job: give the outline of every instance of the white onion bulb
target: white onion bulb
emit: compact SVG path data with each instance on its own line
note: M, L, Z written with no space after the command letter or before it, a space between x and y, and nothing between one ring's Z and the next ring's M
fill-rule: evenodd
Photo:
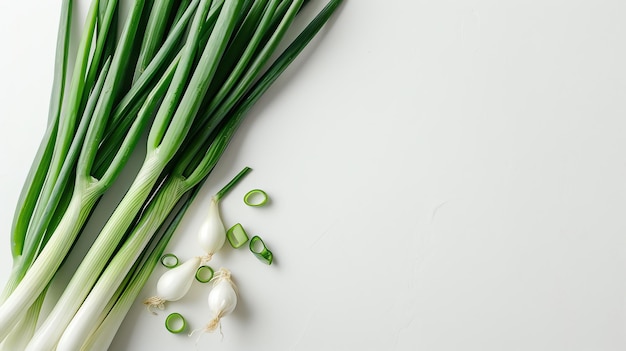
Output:
M198 233L198 241L200 246L204 251L208 258L207 260L224 245L226 237L226 230L221 218L220 214L218 201L214 198L212 198L208 213L206 220L201 227Z
M211 320L206 326L205 331L213 331L220 325L220 321L222 317L232 312L235 308L237 304L237 296L236 287L231 278L230 271L222 267L216 274L212 289L208 296L208 300L209 310L212 316Z
M182 264L164 273L159 279L157 283L157 295L144 301L148 308L155 307L162 309L167 301L176 301L184 297L189 290L195 278L196 271L201 264L202 260L200 257L193 257Z

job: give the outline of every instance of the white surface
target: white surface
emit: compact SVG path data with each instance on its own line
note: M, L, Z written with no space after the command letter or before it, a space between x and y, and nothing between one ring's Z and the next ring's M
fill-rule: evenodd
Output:
M131 311L111 350L450 350L608 351L626 349L626 53L626 3L620 0L588 1L533 0L529 1L474 0L462 1L347 0L330 25L249 115L206 189L207 198L197 202L169 249L184 258L195 254L193 233L208 205L208 196L246 164L255 169L222 204L226 223L242 222L252 234L260 234L276 255L276 265L264 266L245 251L229 251L215 259L214 265L230 267L241 291L240 303L234 315L223 321L223 333L190 338L168 334L162 326L165 315L151 316L139 302ZM59 6L55 1L0 1L0 114L0 223L5 234L0 244L0 281L5 282L10 264L8 234L16 199L45 125ZM185 314L194 329L208 321L206 301L207 287L196 284L187 298L167 309ZM265 189L273 199L270 207L259 209L246 208L240 200L244 192L256 186ZM154 278L140 296L147 297L153 292ZM314 0L308 14L323 2Z

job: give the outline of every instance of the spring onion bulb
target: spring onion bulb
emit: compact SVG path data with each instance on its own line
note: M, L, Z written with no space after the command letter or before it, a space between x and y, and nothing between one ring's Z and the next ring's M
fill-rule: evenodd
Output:
M251 168L246 167L241 171L226 185L217 193L212 197L207 216L198 233L197 239L200 246L206 255L203 259L204 263L210 261L213 255L223 247L226 239L226 229L221 217L219 207L219 203L222 197L226 195L247 173L251 171Z
M208 296L208 306L212 317L208 324L204 328L204 332L212 332L221 326L221 318L231 313L235 308L237 304L237 288L231 278L231 272L223 267L216 273L213 282L213 286Z
M214 254L223 247L226 237L226 230L220 214L218 200L214 197L212 197L208 213L208 214L198 233L198 242L205 254L204 262L209 262Z
M151 312L154 307L163 310L167 301L178 301L179 300L186 295L190 288L192 283L195 278L197 269L201 264L203 260L199 257L193 257L182 264L164 273L158 280L156 289L157 293L156 295L145 300L144 303Z

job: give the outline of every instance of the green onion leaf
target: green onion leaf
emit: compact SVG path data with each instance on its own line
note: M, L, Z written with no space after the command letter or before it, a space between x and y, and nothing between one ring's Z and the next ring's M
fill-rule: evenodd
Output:
M219 191L218 191L214 197L218 201L226 195L240 180L252 170L250 167L244 167L234 178Z

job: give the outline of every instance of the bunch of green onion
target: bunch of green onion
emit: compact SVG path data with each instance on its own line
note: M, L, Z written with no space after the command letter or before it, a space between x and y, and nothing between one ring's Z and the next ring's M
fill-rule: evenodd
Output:
M58 37L54 79L47 128L18 202L11 233L13 269L0 298L0 350L75 350L106 349L126 314L160 258L179 221L224 152L238 127L252 106L320 30L340 4L342 0L329 0L327 5L281 53L276 52L306 0L130 0L128 13L121 14L119 0L93 0L88 11L71 74L68 65L73 0L63 0ZM143 134L148 135L144 160L130 187L100 232L52 310L46 317L39 314L49 285L77 239L94 208L122 171Z

